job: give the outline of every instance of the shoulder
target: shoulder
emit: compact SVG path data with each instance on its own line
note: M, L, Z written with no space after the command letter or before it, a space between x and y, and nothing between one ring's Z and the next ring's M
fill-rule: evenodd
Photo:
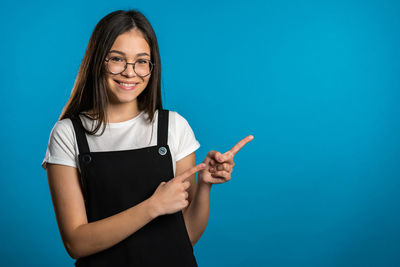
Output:
M49 145L51 147L69 147L69 150L73 148L76 142L75 141L75 133L73 125L71 120L69 118L67 119L63 119L59 121L56 122L52 129L50 134Z
M180 140L185 136L190 135L194 135L194 134L193 130L188 121L185 117L179 113L175 111L170 111L170 115L169 116L170 120L169 125L170 129L173 131L173 135L177 137L179 141Z
M43 168L46 168L46 163L52 163L70 166L75 167L77 166L75 157L77 153L75 137L71 119L64 119L56 122L51 131L45 157L42 163Z
M179 129L187 127L189 124L186 118L177 112L175 111L171 111L170 109L169 113L170 125L174 127Z
M169 122L169 126L172 131L173 131L173 135L177 137L179 139L178 140L189 133L193 132L192 128L190 125L186 116L181 114L176 111L171 111L170 109Z
M200 146L199 142L197 141L194 133L186 118L178 112L174 111L170 111L169 117L171 122L169 126L171 127L170 133L172 138L173 148L175 160L176 162L190 154L199 148Z
M70 136L74 136L74 133L72 121L68 118L67 119L63 119L56 122L52 129L51 134L53 136L58 136L63 137Z

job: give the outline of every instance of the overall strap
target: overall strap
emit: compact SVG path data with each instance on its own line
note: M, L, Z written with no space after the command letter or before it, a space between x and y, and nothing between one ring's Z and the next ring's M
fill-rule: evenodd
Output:
M167 145L168 137L168 132L169 114L169 110L159 109L158 112L158 122L157 141L157 145L160 146L165 146Z
M79 115L76 117L71 118L75 132L76 137L78 145L79 153L80 154L90 153L90 152L87 140L85 133L85 129L84 128L81 120L79 117Z

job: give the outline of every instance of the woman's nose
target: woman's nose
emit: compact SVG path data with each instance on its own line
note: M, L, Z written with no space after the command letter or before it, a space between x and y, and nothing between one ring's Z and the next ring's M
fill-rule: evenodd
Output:
M131 77L135 76L136 74L134 70L134 65L132 64L127 64L127 66L124 72L121 73L126 76Z

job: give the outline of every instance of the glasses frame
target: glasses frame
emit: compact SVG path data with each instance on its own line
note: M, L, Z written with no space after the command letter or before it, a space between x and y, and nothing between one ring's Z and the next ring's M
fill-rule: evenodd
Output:
M125 64L124 68L121 72L117 73L112 73L114 72L109 71L108 65L109 61L112 57L112 56L107 59L104 60L108 63L107 64L106 71L114 75L120 74L124 72L127 68L128 64L133 65L133 69L136 75L137 75L142 78L143 78L151 74L152 71L154 66L154 63L147 59L139 59L132 63L128 63L126 59L127 58L124 58L125 62ZM136 74L135 65L139 60L145 60L149 62L150 66L150 70L148 74L143 76L144 75L139 75L137 72Z

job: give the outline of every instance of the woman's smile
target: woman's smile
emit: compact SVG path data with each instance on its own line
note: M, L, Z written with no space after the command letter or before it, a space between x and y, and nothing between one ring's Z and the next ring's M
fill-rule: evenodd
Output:
M137 87L138 83L136 82L127 82L116 80L114 78L114 81L121 89L126 90L133 90Z

